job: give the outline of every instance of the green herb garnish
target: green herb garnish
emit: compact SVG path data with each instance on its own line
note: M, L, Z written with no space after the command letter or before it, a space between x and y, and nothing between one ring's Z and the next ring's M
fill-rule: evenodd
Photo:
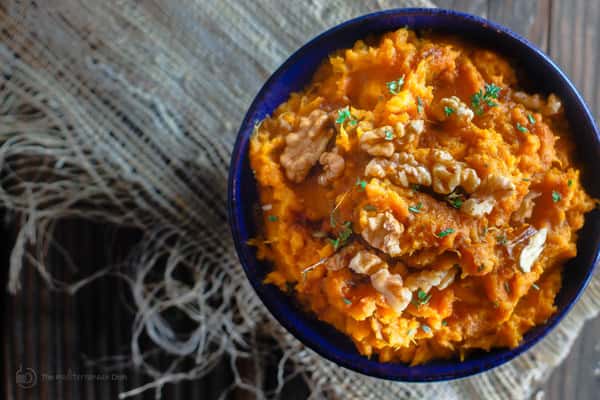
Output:
M421 98L419 97L417 97L417 110L420 115L423 111L423 102Z
M422 324L421 327L424 332L429 334L430 333L432 332L431 328L427 325L426 324Z
M352 301L344 297L343 300L344 303L348 305L351 305L352 303Z
M474 110L477 115L482 115L484 112L484 104L490 107L494 107L498 104L491 99L497 99L500 92L501 88L492 83L490 84L484 84L484 91L480 90L472 95L471 99L471 103Z
M275 215L270 215L269 214L268 219L270 222L274 222L278 221L278 217Z
M532 288L539 291L540 289L540 288L537 284L533 283L532 286Z
M503 234L496 236L496 242L501 245L506 245L508 241L507 240L506 236Z
M415 192L419 191L421 189L421 185L417 184L412 184L411 189Z
M532 125L536 123L536 121L534 117L533 118L532 114L528 114L527 117L528 120L531 125L532 123Z
M376 211L377 209L376 207L370 204L368 204L363 207L363 209L366 211Z
M455 230L451 228L447 228L439 232L437 235L438 238L442 238L446 236L455 232Z
M359 187L359 190L364 190L366 188L367 184L368 183L364 180L359 179L361 178L357 178L356 185L357 186Z
M442 320L441 325L443 326L447 326L448 324L446 320Z
M389 129L387 129L384 131L385 135L385 140L388 141L392 141L394 138L393 132Z
M556 203L560 201L562 197L561 194L556 191L552 191L552 201Z
M531 181L530 180L529 178L522 178L522 181L527 182Z
M528 132L528 129L520 124L520 123L517 122L516 124L516 128L521 132L524 133Z
M352 229L352 225L351 221L347 221L345 222L344 222L342 231L339 233L337 238L333 239L329 239L335 251L339 248L344 246L349 238L351 237L353 233Z
M407 336L411 336L415 334L416 333L416 329L412 328L407 331Z
M419 213L423 205L420 201L419 203L413 206L409 206L408 209L411 212L415 213Z
M428 303L431 298L431 297L430 293L429 295L424 291L421 289L419 289L417 293L418 303L419 305L423 305Z
M568 182L567 182L569 187L571 187L573 183L574 182L570 179L569 178Z
M448 106L444 106L444 112L446 116L450 116L451 115L454 113L454 109Z
M453 192L446 196L446 201L456 209L460 209L464 201L463 196L462 194Z
M352 115L351 114L348 106L338 110L338 117L335 122L338 124L343 124L346 120L350 120L352 119Z
M398 80L394 80L386 83L386 85L390 94L396 95L402 87L404 83L405 75L402 75Z

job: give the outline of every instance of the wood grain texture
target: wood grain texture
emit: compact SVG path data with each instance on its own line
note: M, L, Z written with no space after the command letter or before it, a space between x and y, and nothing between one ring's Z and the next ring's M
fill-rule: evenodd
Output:
M102 366L89 362L110 354L127 352L132 316L127 307L126 289L121 282L103 278L72 297L48 290L33 268L25 268L23 283L27 289L14 297L3 295L1 303L3 332L2 395L8 400L35 399L115 399L119 391L140 385L144 378L122 366L110 372L127 375L123 381L79 381L49 382L39 379L35 388L25 390L15 385L15 373L19 367L37 366L39 373L66 373L70 369L77 374L99 374L105 371ZM600 114L600 40L600 0L435 0L440 7L456 9L489 18L505 25L531 40L554 58L582 92L597 119ZM56 275L63 280L84 276L105 266L110 260L121 260L140 235L135 231L116 231L111 227L79 221L67 221L60 225L57 233L81 270L72 269L60 254L53 252L50 259ZM600 317L588 323L564 364L556 369L544 387L545 400L583 400L600 398L600 379L594 376L594 370L600 367ZM233 379L227 359L202 380L165 386L164 399L214 400ZM299 377L287 384L281 399L298 400L307 398L308 390ZM14 241L14 229L1 229L3 246L0 255L6 266L9 258L8 250ZM273 388L275 364L264 373L265 386ZM238 400L253 398L243 391L236 391L229 397ZM252 365L245 365L246 375L251 378L254 371ZM7 268L0 283L5 288ZM138 398L154 399L152 392ZM115 295L123 297L122 301L114 302ZM108 255L103 247L115 249Z

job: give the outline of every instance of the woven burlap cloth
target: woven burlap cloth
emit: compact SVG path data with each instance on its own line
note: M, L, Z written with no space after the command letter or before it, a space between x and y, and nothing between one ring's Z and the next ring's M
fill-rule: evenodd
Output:
M274 396L289 376L299 372L307 379L314 399L329 396L347 399L469 399L516 399L528 397L566 355L586 319L595 316L600 308L600 279L596 275L585 294L556 330L530 351L506 365L469 379L435 384L403 384L369 378L340 368L305 348L273 321L248 284L234 252L226 220L226 185L229 157L240 121L259 87L287 56L313 36L342 21L379 9L412 6L434 6L426 1L236 1L232 0L124 1L76 0L8 1L0 2L0 127L1 205L23 218L11 258L9 291L19 290L21 264L33 265L52 288L69 291L84 290L86 281L68 284L52 280L52 267L43 262L47 249L61 245L52 239L53 225L61 218L76 217L140 228L145 234L124 265L99 271L89 280L109 273L130 283L137 313L132 332L130 359L149 376L146 386L128 389L123 398L151 389L159 392L166 383L202 377L224 356L232 360L236 386L255 392L257 397ZM261 392L262 361L271 351L261 338L266 336L274 338L284 354L279 364L278 389L269 393ZM187 316L196 328L185 335L176 334L165 315L175 308ZM171 358L167 365L152 365L144 355L158 351ZM255 364L251 376L237 374L236 361L244 358ZM141 337L150 338L151 346L140 346ZM181 268L194 278L181 279ZM196 362L179 363L190 358Z

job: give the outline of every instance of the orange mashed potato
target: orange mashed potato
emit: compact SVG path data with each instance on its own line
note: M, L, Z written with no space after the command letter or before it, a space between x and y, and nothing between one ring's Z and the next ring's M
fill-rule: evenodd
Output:
M259 187L263 233L251 242L258 247L258 256L274 265L266 280L295 296L305 308L350 337L364 356L377 355L381 362L424 363L431 359L465 357L471 349L517 346L527 330L546 321L555 311L554 299L561 286L561 274L565 261L576 255L576 232L584 224L584 214L595 206L593 201L584 191L571 158L573 147L561 103L555 95L527 94L520 89L515 71L503 56L456 39L401 29L330 54L304 90L293 94L269 117L257 125L251 140L250 160Z

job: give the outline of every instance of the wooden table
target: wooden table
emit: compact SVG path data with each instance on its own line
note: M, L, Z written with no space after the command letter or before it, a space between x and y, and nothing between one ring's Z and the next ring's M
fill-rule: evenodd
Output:
M121 367L111 372L121 378L104 380L73 379L56 382L40 381L32 389L23 389L15 384L16 372L34 366L39 372L54 373L102 374L101 366L90 364L88 360L98 359L106 354L126 353L132 316L122 302L113 302L115 294L127 292L120 282L103 278L72 297L49 291L31 267L23 273L23 286L28 289L13 297L2 295L3 325L3 391L5 399L117 399L117 393L138 384L143 378ZM480 15L508 26L531 40L557 61L583 94L597 118L600 114L600 30L600 0L435 0L440 7L452 8ZM67 280L87 275L115 259L122 259L130 247L140 237L138 232L121 230L79 221L66 221L59 225L57 233L81 270L73 270L57 252L52 253L50 261L59 280ZM600 317L588 323L562 366L557 368L543 388L546 399L591 399L600 397L600 379L594 376L594 370L600 367ZM206 400L215 398L232 378L227 363L223 363L203 380L165 387L164 398ZM297 379L287 385L284 397L288 400L306 398L307 391L301 380ZM8 266L8 247L14 240L14 231L9 225L2 233L2 258ZM236 399L249 398L245 392L236 392L231 397ZM105 249L113 245L114 251L108 255ZM8 268L4 268L3 288ZM150 392L144 398L154 398Z

